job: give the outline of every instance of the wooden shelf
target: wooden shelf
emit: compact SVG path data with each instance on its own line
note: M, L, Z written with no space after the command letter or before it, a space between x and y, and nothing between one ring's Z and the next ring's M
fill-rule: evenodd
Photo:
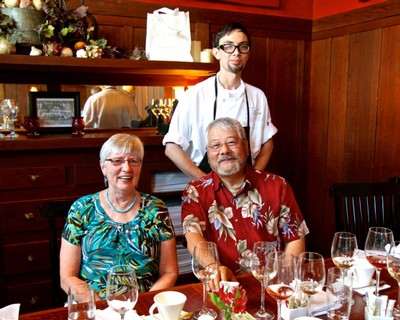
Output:
M127 84L140 86L184 86L193 85L206 78L214 74L218 69L217 63L209 63L162 61L133 60L123 59L92 59L88 58L33 56L21 55L2 55L0 61L0 83L31 83L55 85L62 84L95 84L104 83L118 85L123 85Z

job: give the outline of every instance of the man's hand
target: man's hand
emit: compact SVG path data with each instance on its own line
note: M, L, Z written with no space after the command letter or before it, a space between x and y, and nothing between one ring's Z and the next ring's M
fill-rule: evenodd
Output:
M236 281L236 279L233 273L230 269L225 266L220 265L219 268L218 272L215 278L211 280L208 284L210 290L213 291L217 291L220 287L220 281Z

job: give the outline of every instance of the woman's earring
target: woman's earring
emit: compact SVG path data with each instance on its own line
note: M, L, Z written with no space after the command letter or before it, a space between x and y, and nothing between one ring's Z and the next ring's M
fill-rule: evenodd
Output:
M104 181L105 187L109 188L108 187L108 180L106 176L104 176Z

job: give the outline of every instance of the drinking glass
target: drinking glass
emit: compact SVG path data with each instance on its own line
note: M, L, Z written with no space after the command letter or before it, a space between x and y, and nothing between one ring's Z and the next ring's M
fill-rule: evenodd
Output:
M331 249L331 257L335 265L340 268L343 280L347 273L347 270L353 266L355 262L354 256L357 249L357 239L354 233L346 232L336 232L333 239Z
M299 287L301 291L307 295L308 316L311 316L310 311L310 304L311 296L316 294L321 291L325 283L325 265L323 256L321 254L314 252L304 252L299 255L298 263L298 267Z
M207 241L203 241L196 244L194 248L192 259L192 268L193 272L198 279L203 283L203 305L202 309L195 312L194 315L194 319L198 319L201 315L207 315L213 317L214 319L217 317L217 313L213 310L207 307L206 301L207 295L207 290L208 282L216 277L218 272L219 262L217 247L215 243Z
M1 105L1 109L4 121L6 121L8 125L8 128L10 132L6 137L7 138L16 138L20 136L15 132L14 123L19 113L19 109L17 103L17 101L13 99L4 99Z
M68 319L71 320L83 319L88 320L94 320L95 318L96 304L95 306L94 290L86 283L79 283L70 287L68 291Z
M328 274L326 291L328 303L328 319L341 319L345 320L349 319L351 309L352 301L352 275L350 272L344 279L342 275L344 271L337 267L333 267L328 269Z
M106 296L109 307L120 314L122 320L124 319L125 315L128 311L133 309L136 304L138 297L138 286L135 271L131 266L127 265L116 265L109 270L107 278L106 291Z
M389 251L387 259L387 268L390 275L397 281L398 285L398 296L396 305L394 309L393 310L393 315L394 319L400 319L400 241L394 241L391 245Z
M276 252L276 246L271 242L263 241L259 241L254 243L253 248L251 259L251 270L253 275L261 284L261 300L260 309L256 312L255 316L258 318L269 319L273 319L275 314L265 309L265 292L266 286L271 275L269 271L266 267L267 257L270 252Z
M381 270L387 266L387 251L386 246L391 244L394 240L393 233L390 229L382 227L370 227L367 236L365 246L365 254L368 261L375 267L376 273L376 284L375 295L379 297L379 288L380 274Z
M295 275L295 263L294 256L290 254L282 252L270 252L267 257L266 265L270 278L266 287L266 291L271 297L277 301L277 320L281 320L281 309L283 302L292 296L295 291L294 287Z

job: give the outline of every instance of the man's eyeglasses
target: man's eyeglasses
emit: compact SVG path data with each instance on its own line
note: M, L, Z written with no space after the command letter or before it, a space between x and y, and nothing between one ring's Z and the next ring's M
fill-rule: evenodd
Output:
M105 161L109 161L113 166L118 167L123 166L123 165L126 161L131 167L135 167L139 166L142 162L142 160L140 159L126 159L128 160L122 159L105 159Z
M238 49L239 53L244 54L248 53L250 50L250 46L247 44L242 44L236 45L228 43L227 44L223 44L218 47L218 48L222 50L226 53L231 54L237 49Z
M225 145L230 149L233 150L239 148L241 140L242 141L244 140L238 139L229 139L231 140L223 141L214 141L210 143L207 147L210 151L215 152L219 152L224 144Z

